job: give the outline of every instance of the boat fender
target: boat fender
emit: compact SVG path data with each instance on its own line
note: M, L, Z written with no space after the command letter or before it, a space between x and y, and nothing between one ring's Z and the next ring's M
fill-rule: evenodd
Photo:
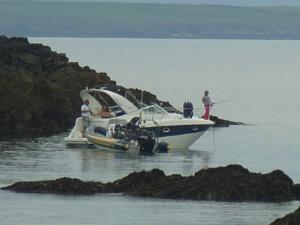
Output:
M167 153L169 151L170 145L168 143L164 142L159 142L156 148L156 152L163 153Z

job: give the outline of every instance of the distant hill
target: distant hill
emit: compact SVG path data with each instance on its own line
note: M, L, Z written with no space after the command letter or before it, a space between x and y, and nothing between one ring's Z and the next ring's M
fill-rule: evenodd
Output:
M239 7L215 5L191 5L115 3L83 2L0 2L0 34L4 35L13 36L82 37L117 37L140 38L202 38L225 39L300 39L300 7Z

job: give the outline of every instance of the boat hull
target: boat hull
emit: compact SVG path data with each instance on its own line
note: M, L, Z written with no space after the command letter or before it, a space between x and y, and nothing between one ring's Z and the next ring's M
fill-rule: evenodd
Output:
M159 137L158 140L161 141L168 143L170 145L170 149L186 149L188 148L205 133L203 132L196 132L198 133L189 134L175 135L173 136Z
M202 136L209 127L210 126L205 126L200 130L196 132L190 133L186 133L169 135L159 136L158 138L158 142L165 142L169 144L171 149L185 149L190 147L197 140ZM75 145L93 145L92 141L91 143L87 138L65 138L65 143L70 146ZM101 138L97 138L99 139L95 141L102 141ZM93 137L88 137L91 138Z

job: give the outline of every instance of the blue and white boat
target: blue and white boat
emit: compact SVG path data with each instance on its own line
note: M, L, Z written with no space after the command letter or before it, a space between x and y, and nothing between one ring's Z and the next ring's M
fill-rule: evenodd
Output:
M101 127L109 129L109 124L117 124L117 121L127 121L129 124L133 118L138 118L136 125L142 128L153 132L157 138L159 142L165 142L169 144L171 148L185 149L189 147L207 131L215 122L192 116L187 118L181 113L170 113L163 108L156 104L143 107L139 109L131 102L126 98L114 92L101 88L94 88L92 89L81 90L80 95L83 100L89 99L90 104L90 108L93 116L90 117L90 126ZM81 144L88 145L92 143L86 138L82 136L82 124L81 117L76 119L75 125L70 134L64 140L67 145L76 145ZM114 116L113 118L102 118L98 115L103 105L107 105Z

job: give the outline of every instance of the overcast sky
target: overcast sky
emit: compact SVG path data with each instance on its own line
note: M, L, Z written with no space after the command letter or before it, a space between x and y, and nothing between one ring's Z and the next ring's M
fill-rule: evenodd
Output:
M197 4L221 4L226 5L247 6L265 6L273 5L271 6L277 5L298 6L300 6L300 0L15 0L18 1L24 1L22 2L29 1L68 1L85 2L89 2L87 1L94 2L132 2L137 3L135 2L152 3L176 3ZM1 1L10 1L8 0L0 0Z

